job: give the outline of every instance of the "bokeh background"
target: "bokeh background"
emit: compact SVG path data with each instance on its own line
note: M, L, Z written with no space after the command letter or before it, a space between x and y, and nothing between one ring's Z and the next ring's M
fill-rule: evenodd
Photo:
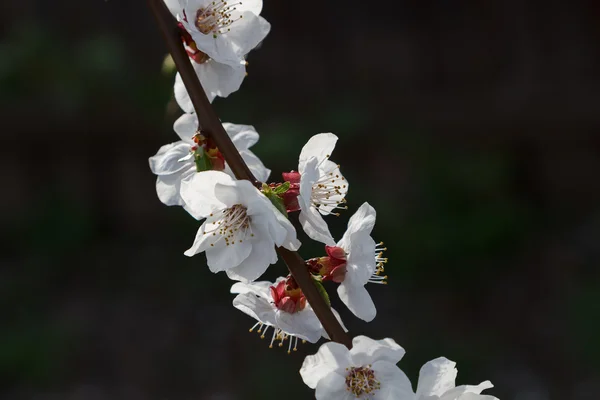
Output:
M422 363L442 355L458 362L459 382L474 384L489 378L497 387L489 392L505 400L598 400L600 341L600 6L597 1L520 0L486 1L410 0L301 3L278 0L265 0L264 13L273 29L261 48L249 56L249 74L240 91L214 104L223 121L254 125L262 136L254 150L278 178L281 172L295 168L301 145L314 133L332 131L341 138L333 156L350 182L349 211L330 223L333 234L339 238L352 211L367 200L379 211L374 237L388 244L390 286L370 286L380 314L370 325L359 321L334 300L352 334L394 338L408 350L400 365L415 382ZM198 224L181 209L161 205L146 161L161 145L178 140L171 127L180 112L172 99L173 73L162 69L166 48L144 1L7 0L0 3L0 169L1 173L0 236L0 398L8 400L161 400L310 399L314 393L303 385L297 372L304 356L318 347L306 344L292 357L247 332L254 321L232 307L227 276L210 274L201 255L189 259L182 254L192 243ZM306 242L301 251L306 258L323 254L320 246ZM282 275L286 268L278 263L266 277Z

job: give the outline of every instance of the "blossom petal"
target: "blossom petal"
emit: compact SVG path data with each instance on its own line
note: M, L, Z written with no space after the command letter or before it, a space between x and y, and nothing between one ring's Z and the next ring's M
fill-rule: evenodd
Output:
M240 153L243 159L256 179L261 182L266 182L270 176L271 170L265 167L261 160L252 152L249 150L241 150ZM225 167L228 168L228 166Z
M405 373L393 363L381 360L373 363L371 367L375 376L375 379L379 381L381 386L380 389L375 391L374 394L373 400L414 400L414 395L411 383Z
M275 285L268 281L260 281L258 282L253 282L249 283L237 282L231 287L230 292L231 293L237 294L252 293L256 295L267 299L270 298L270 287Z
M185 204L183 200L180 195L180 190L181 182L183 178L183 174L172 174L174 175L157 176L156 186L157 196L162 203L169 206L182 206Z
M218 272L227 270L239 266L242 262L248 258L252 250L252 244L248 241L236 242L238 243L231 242L231 245L220 246L216 246L206 249L207 264L212 272Z
M298 197L298 203L300 207L299 221L306 234L312 239L331 246L336 244L330 232L327 224L316 208L311 205L311 195L313 186L318 178L318 170L317 166L318 160L316 157L311 157L306 163L304 171L301 175L300 188L300 194Z
M489 381L485 381L477 385L462 385L455 388L451 389L445 393L441 396L440 400L462 400L465 395L469 393L479 395L482 391L493 387L493 384Z
M237 60L240 60L261 42L262 42L269 32L271 27L269 22L262 17L250 12L246 11L241 14L241 18L233 24L230 31L220 36L228 42L227 46L233 50L234 58L228 58L231 56L224 52L216 54L213 58L220 62L227 63L231 63ZM232 18L235 18L235 14L232 12Z
M164 2L167 6L169 10L174 17L178 17L177 16L181 8L178 0L164 0Z
M337 291L339 297L352 313L364 321L369 322L375 318L377 312L371 297L365 287L361 285L357 286L348 285L344 280L338 287Z
M192 215L206 217L215 211L227 208L225 204L218 199L215 195L215 188L217 184L229 184L234 181L225 173L217 171L206 171L196 174L181 183L181 195Z
M365 201L352 216L349 220L347 229L342 238L338 243L338 246L343 248L348 251L351 247L353 236L357 234L361 237L368 236L370 235L375 224L376 218L376 210Z
M158 150L157 154L149 158L149 164L152 172L157 175L169 175L189 168L194 165L192 160L191 162L179 161L190 154L191 147L189 144L182 141L178 141L170 144L164 145Z
M287 333L308 341L315 344L321 337L322 326L319 320L315 315L313 310L308 308L308 307L299 312L291 314L287 312L278 310L276 313L276 326L278 327Z
M300 374L305 384L311 388L315 389L319 381L331 372L338 371L344 371L352 362L348 348L339 343L333 342L328 342L320 346L316 354L307 356L304 361L300 370Z
M199 127L198 123L198 119L196 114L185 113L178 118L174 123L173 128L174 130L181 139L187 143L193 144L193 137L196 133Z
M349 188L349 183L342 174L337 164L329 160L322 161L318 167L320 176L328 176L335 180L338 187L337 192L332 192L328 198L329 203L324 204L320 204L318 208L320 213L324 215L329 215L337 206L339 204L343 202Z
M305 166L311 157L315 157L319 163L327 159L332 153L338 138L337 136L332 133L323 133L312 136L302 149L299 158L299 172L303 174Z
M458 400L497 400L499 399L495 397L490 395L484 395L473 393L466 393L455 399Z
M273 307L266 299L259 297L252 293L242 293L235 297L233 301L233 306L241 311L254 318L258 321L271 326L275 325L275 312Z
M262 0L245 0L235 7L237 8L236 9L241 12L249 11L259 16L262 10L263 2Z
M250 125L245 125L229 123L226 122L222 124L224 128L238 150L247 150L258 142L259 136L254 127Z
M233 65L222 64L214 60L209 60L201 64L199 64L191 60L194 69L204 89L208 99L211 104L216 96L222 97L226 97L239 89L246 75L246 68L244 62L239 62ZM187 113L193 113L194 109L193 104L181 77L177 72L174 87L174 92L176 100L181 109Z
M356 398L353 394L348 391L346 386L345 377L335 372L331 372L321 379L316 386L315 396L316 400L352 400Z
M175 78L174 89L174 96L177 103L182 110L187 113L194 113L194 108L186 88L179 72L178 71Z
M267 269L270 265L277 262L277 255L272 241L267 236L263 240L252 242L252 250L246 259L239 265L233 268L227 269L227 274L230 279L245 282L251 282L259 278Z
M354 365L365 365L372 364L376 361L387 361L394 364L398 363L405 353L405 350L392 339L388 338L380 340L374 340L366 336L356 336L352 342L353 346L350 352Z
M196 254L202 252L211 247L211 244L215 245L215 239L213 235L206 234L207 229L211 230L210 229L211 223L207 220L202 224L197 232L194 242L191 248L184 252L185 256L191 257Z
M448 391L455 387L455 381L457 374L456 363L444 357L440 357L430 361L423 365L420 370L417 388L417 397L436 396L441 396Z

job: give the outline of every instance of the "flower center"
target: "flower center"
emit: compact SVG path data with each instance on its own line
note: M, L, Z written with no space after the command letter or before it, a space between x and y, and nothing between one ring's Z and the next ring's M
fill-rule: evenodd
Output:
M331 214L339 216L339 213L331 212L335 209L347 209L347 206L339 206L347 201L345 199L346 185L345 178L339 174L339 169L336 169L336 171L320 176L318 180L313 184L311 195L311 202L314 207L318 209L321 214L327 215Z
M217 240L210 245L212 246L220 240L224 240L227 246L243 242L250 233L251 238L255 235L251 231L250 218L247 214L247 208L239 203L230 208L220 211L220 215L211 214L209 217L209 224L206 229L204 234L209 235L218 236Z
M348 391L358 397L362 396L363 394L369 396L381 387L380 382L375 377L374 371L370 368L370 364L366 367L358 367L346 368L347 372L346 378L345 380Z
M242 18L242 16L236 19L232 19L232 13L236 8L237 5L241 5L241 2L229 4L227 1L221 0L219 1L213 1L206 6L197 10L194 22L197 29L205 35L212 34L216 38L218 34L222 34L230 31L230 26L236 21Z
M376 270L371 277L368 282L372 283L387 284L387 280L388 276L386 275L381 275L384 271L384 265L387 263L388 259L383 256L383 252L387 250L387 248L383 246L384 242L381 242L376 245L375 252Z

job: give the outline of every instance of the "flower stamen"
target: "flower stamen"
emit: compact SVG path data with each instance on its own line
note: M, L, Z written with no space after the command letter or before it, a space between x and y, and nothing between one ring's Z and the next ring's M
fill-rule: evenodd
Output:
M241 2L229 4L224 0L213 1L206 6L197 10L194 20L195 27L202 33L206 35L212 34L215 39L218 35L231 31L230 26L235 22L243 18L242 14L233 20L232 16L232 12L236 10L236 6L241 5Z
M370 395L381 387L381 383L376 378L373 370L369 368L372 366L370 364L366 367L356 367L346 368L347 373L345 381L347 388L346 390L358 397L362 396L363 394Z

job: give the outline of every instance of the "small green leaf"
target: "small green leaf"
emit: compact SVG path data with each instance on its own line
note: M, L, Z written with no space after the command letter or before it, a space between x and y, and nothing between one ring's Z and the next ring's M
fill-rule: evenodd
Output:
M288 216L286 208L283 199L277 195L272 192L274 191L270 191L264 194L266 195L266 196L271 202L283 215L287 217Z
M276 194L279 195L281 195L285 193L289 190L290 186L290 182L288 181L287 181L271 190Z
M331 304L329 296L320 279L315 279L313 276L313 281L317 289L325 301L328 306L331 306Z
M209 158L205 152L204 148L199 146L196 150L194 154L194 159L196 167L197 172L201 172L209 170L212 170L212 165Z

